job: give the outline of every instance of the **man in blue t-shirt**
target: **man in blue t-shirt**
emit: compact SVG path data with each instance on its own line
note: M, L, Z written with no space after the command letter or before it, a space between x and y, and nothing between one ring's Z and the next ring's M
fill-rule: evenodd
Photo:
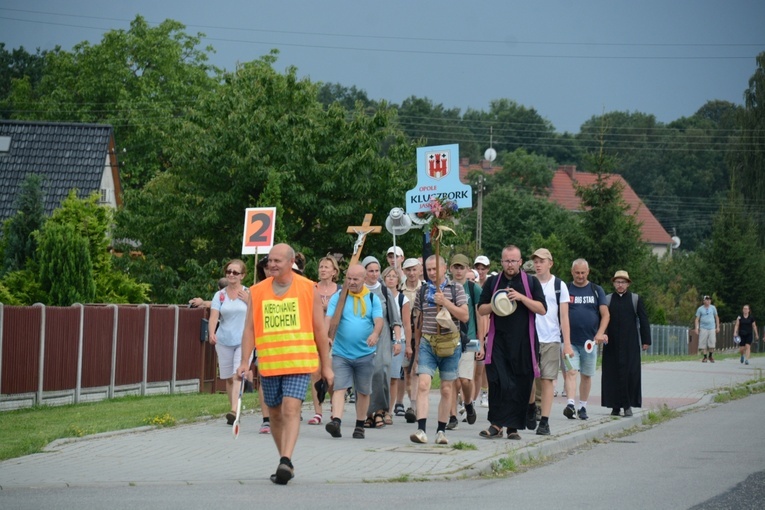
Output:
M347 272L348 293L334 338L329 338L332 351L332 364L335 375L332 397L332 418L324 427L332 437L341 437L341 421L344 409L346 390L353 385L356 392L356 424L353 434L354 438L365 439L364 423L370 402L376 345L380 338L383 326L382 302L370 292L364 284L366 269L360 264L350 267ZM325 320L327 329L338 305L340 293L335 293L330 299Z
M589 341L599 344L603 343L610 316L605 300L605 294L601 286L589 282L589 265L585 259L577 259L572 264L573 281L568 284L569 296L569 320L571 345L575 355L569 358L571 366L565 373L565 389L568 401L563 413L568 419L574 419L576 415L583 420L588 420L586 408L591 386L591 379L595 372L597 357L597 346L593 347L590 353L586 352L585 344ZM581 374L579 386L579 401L578 412L575 404L577 374Z
M699 337L699 349L703 355L702 362L707 362L707 352L708 354L709 362L714 363L713 353L716 346L716 335L720 330L719 316L716 307L711 304L711 298L708 294L703 297L703 305L698 308L695 315L695 330Z

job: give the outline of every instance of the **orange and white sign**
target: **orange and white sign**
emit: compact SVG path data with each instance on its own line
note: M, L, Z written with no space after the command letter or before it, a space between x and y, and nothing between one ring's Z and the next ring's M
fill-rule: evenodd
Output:
M268 254L274 243L276 212L276 207L267 207L265 208L247 208L245 212L245 218L242 251L242 255L251 254Z

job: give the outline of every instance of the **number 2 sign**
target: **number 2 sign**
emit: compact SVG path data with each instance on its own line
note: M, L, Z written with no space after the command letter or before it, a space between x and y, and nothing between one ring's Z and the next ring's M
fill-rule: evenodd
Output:
M265 208L247 208L245 212L245 220L243 237L242 254L268 254L274 243L274 239L276 212L276 207L267 207Z

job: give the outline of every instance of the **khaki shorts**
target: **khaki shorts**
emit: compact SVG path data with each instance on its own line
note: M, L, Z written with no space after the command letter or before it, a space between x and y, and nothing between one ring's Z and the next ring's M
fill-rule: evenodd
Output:
M716 333L714 329L699 329L699 349L714 349L716 344Z
M540 379L556 380L560 369L561 343L557 342L551 343L540 343Z
M458 366L458 377L462 379L473 380L474 376L475 366L475 352L465 351L467 352L462 352Z

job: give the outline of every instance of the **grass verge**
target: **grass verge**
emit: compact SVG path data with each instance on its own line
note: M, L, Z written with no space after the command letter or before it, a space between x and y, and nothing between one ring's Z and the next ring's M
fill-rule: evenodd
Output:
M193 421L204 417L224 415L229 408L225 394L190 393L175 395L161 395L144 397L130 396L92 403L60 406L43 406L0 413L0 461L39 452L52 441L63 438L72 438L110 431L129 429L147 425L162 427L169 427L181 422ZM248 408L252 408L251 398L257 399L256 394L244 403Z

